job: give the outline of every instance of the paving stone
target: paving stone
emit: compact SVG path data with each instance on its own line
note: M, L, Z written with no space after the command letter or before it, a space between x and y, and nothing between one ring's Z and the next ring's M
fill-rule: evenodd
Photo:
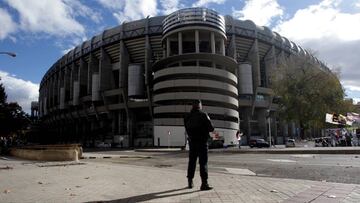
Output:
M195 188L187 189L186 171L168 168L146 167L121 164L101 163L90 160L83 160L79 163L68 163L57 166L52 166L56 163L42 163L18 161L0 160L0 165L7 165L13 167L13 170L1 171L0 176L0 202L90 202L105 201L128 202L172 202L187 203L198 202L213 203L234 202L238 203L273 202L305 202L314 197L314 202L324 202L329 203L333 201L352 202L360 202L360 185L340 184L302 180L297 180L227 174L221 173L209 173L209 182L215 188L210 191L199 191L201 181L197 173L194 180ZM325 195L336 195L336 198L329 198ZM2 193L8 189L9 193ZM51 167L38 167L40 165Z

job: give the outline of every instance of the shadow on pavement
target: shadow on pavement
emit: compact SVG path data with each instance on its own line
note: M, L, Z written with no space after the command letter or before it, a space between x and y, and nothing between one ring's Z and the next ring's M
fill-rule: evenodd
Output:
M135 196L125 198L114 200L105 201L101 201L87 202L90 203L131 203L147 201L164 198L182 195L190 194L195 192L199 192L201 190L190 190L186 187L182 188L170 190L159 192L151 193ZM176 192L181 191L184 190L189 190L186 192L174 193L172 192ZM169 193L173 193L174 194L167 194Z

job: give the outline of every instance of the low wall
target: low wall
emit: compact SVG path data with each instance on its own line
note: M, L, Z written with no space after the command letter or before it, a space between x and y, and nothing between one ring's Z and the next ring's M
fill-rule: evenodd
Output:
M75 144L72 144L68 145L43 145L29 146L18 148L12 148L9 153L13 156L25 159L33 160L50 161L75 161L82 157L82 147L79 145Z

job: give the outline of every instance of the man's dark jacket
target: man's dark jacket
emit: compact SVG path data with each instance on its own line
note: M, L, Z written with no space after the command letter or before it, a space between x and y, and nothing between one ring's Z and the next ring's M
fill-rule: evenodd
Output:
M194 109L189 113L189 114L185 116L184 121L185 126L187 134L188 134L188 138L190 142L194 142L207 143L207 141L209 137L209 132L210 132L214 131L214 127L213 127L211 122L210 119L206 113L200 110Z

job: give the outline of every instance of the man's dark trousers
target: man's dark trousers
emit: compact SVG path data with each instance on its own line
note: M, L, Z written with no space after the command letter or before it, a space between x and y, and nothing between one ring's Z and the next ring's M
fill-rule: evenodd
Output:
M193 179L194 177L196 167L197 157L199 157L200 172L200 176L202 180L203 183L207 183L208 175L208 169L207 165L208 159L208 147L207 143L201 142L195 142L189 141L189 160L187 176L188 179Z

